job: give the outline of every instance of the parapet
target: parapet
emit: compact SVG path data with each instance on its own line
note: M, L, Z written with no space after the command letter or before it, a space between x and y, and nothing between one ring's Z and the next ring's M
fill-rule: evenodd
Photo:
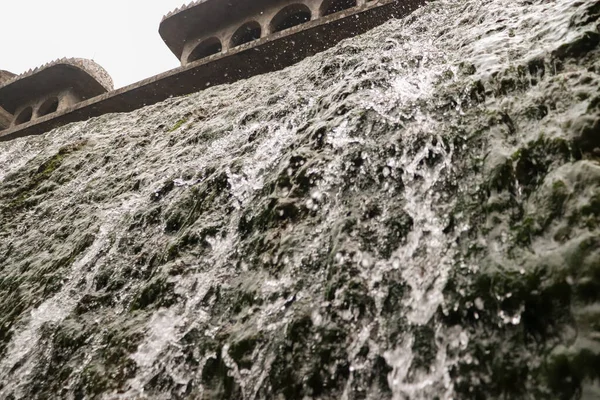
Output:
M372 0L228 0L198 0L175 10L163 17L159 30L163 40L180 61L183 66L198 60L248 43L332 14L377 2Z
M81 102L112 90L113 86L112 80L106 71L93 61L84 59L71 58L57 60L18 76L0 71L0 129L24 124L42 117L61 111ZM11 119L10 124L5 123L7 118ZM2 76L9 78L2 81Z

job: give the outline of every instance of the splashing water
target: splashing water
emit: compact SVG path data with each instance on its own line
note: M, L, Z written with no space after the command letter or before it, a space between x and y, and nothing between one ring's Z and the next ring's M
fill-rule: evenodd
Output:
M576 250L593 252L596 235L593 211L568 212L593 203L597 160L584 123L594 124L599 65L596 60L598 1L554 0L441 0L430 3L404 20L395 20L284 70L177 98L127 114L108 115L0 146L0 397L16 399L54 398L83 399L361 399L551 398L575 396L580 389L549 375L553 360L565 360L558 345L570 331L586 332L589 307L572 316L559 276L539 281L555 260L594 260L593 255L568 258ZM579 269L571 272L569 288L587 284ZM595 386L579 376L583 390L593 394ZM587 217L576 229L564 223Z

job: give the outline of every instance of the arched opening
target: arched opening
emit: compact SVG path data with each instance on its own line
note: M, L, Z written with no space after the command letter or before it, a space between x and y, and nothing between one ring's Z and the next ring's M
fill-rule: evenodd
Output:
M189 56L187 62L190 63L209 56L220 53L222 50L222 45L219 39L214 37L204 41L197 46L192 52Z
M357 6L357 0L326 0L322 3L320 11L322 16L333 14L343 10L351 8Z
M293 4L284 8L275 16L271 22L271 32L275 33L304 23L311 20L312 15L310 10L305 4Z
M20 125L27 122L31 121L32 115L33 115L33 111L32 107L28 107L26 108L20 112L15 120L15 125Z
M54 97L47 100L39 107L38 112L38 116L44 116L53 113L57 111L59 106L59 99L55 97Z
M231 41L231 48L259 39L261 36L262 30L260 24L254 21L245 24L240 27L233 35Z

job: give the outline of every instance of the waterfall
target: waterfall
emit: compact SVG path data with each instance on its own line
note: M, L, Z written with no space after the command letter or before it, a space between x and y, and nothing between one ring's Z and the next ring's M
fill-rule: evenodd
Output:
M166 101L130 113L114 114L64 126L40 136L0 143L0 399L335 399L362 400L592 398L598 394L598 337L600 138L599 0L437 0L404 19L394 20L286 69Z

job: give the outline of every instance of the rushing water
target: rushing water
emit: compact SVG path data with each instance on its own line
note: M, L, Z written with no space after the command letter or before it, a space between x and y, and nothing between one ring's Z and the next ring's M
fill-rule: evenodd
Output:
M43 135L0 144L0 399L134 399L417 399L595 398L598 394L598 347L600 150L598 0L438 0L402 20L395 20L287 69L158 104L131 113L110 115L60 128Z

